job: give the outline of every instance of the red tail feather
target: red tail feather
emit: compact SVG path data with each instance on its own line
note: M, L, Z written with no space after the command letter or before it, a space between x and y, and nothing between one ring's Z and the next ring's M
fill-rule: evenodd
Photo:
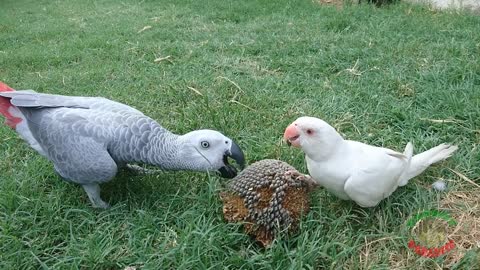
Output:
M0 97L0 114L3 115L6 119L5 124L9 126L14 129L15 129L16 125L22 121L22 119L14 116L9 112L9 109L14 106L11 104L9 99L4 97ZM0 92L8 92L15 91L7 85L2 82L0 82Z
M14 91L14 90L4 83L0 81L0 92L9 92Z

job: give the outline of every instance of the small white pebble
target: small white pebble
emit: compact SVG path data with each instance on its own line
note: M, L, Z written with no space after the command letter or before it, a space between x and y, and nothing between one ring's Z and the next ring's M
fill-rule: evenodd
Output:
M441 180L438 180L432 184L432 188L438 191L445 191L447 187L445 182Z

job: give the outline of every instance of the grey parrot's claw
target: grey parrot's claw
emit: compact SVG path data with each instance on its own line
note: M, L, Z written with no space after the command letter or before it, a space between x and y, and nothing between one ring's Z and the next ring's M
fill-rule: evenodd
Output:
M83 187L88 196L89 199L91 203L94 208L106 209L110 207L110 205L102 200L100 196L100 187L97 183L93 183L91 184L87 184L83 185Z
M103 201L102 202L94 204L92 204L93 206L93 208L100 209L105 209L103 210L111 208L110 204L107 203Z
M160 173L163 171L159 170L155 170L144 168L140 166L133 164L127 164L126 166L128 169L137 173L144 174L149 174Z

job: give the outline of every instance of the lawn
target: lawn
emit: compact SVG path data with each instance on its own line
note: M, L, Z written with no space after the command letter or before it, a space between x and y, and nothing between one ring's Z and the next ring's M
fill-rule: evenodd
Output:
M306 173L302 152L281 143L284 128L300 115L317 116L332 124L347 138L402 151L408 140L413 142L417 153L444 142L459 144L459 150L452 158L432 167L374 208L366 209L338 199L321 189L312 194L312 210L302 221L299 235L275 241L269 249L263 249L242 233L241 226L224 223L219 193L225 180L204 173L172 172L143 176L124 171L102 188L102 196L114 207L103 211L92 208L82 188L60 180L50 163L32 150L9 128L0 126L0 269L125 269L221 269L410 269L433 268L471 269L479 265L480 183L480 17L456 12L441 12L405 4L376 8L370 5L337 7L322 5L313 0L239 1L228 0L94 1L1 0L0 5L0 80L17 89L27 89L56 94L102 96L131 105L157 120L168 129L181 134L201 127L216 129L235 139L244 150L249 163L266 158L282 159ZM457 219L459 229L451 235L460 246L446 256L434 259L420 257L407 248L409 234L404 225L409 218L423 209L444 209ZM429 186L438 179L446 180L448 192L434 192Z

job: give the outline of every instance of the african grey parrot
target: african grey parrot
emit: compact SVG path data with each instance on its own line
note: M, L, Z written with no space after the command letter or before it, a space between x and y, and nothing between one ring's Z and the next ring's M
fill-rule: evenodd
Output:
M233 178L237 172L236 168L228 163L228 157L234 159L243 170L245 161L243 153L236 143L219 132L212 130L196 130L183 135L177 135L165 129L155 121L132 107L100 97L78 97L36 93L30 90L16 91L0 81L0 112L6 119L6 124L11 127L40 154L52 161L56 172L66 180L82 185L94 207L107 208L108 204L101 199L99 184L109 181L116 175L118 168L132 162L155 165L165 170L219 171L222 177Z
M305 152L308 171L310 175L319 185L323 186L338 197L345 200L352 200L363 207L374 207L383 199L387 197L400 186L406 185L410 179L422 173L426 168L432 164L450 157L458 148L457 146L442 144L419 154L413 156L413 145L408 143L403 154L386 148L368 145L361 142L346 140L331 126L323 120L312 117L300 117L287 127L284 133L284 138L289 145L301 148Z

